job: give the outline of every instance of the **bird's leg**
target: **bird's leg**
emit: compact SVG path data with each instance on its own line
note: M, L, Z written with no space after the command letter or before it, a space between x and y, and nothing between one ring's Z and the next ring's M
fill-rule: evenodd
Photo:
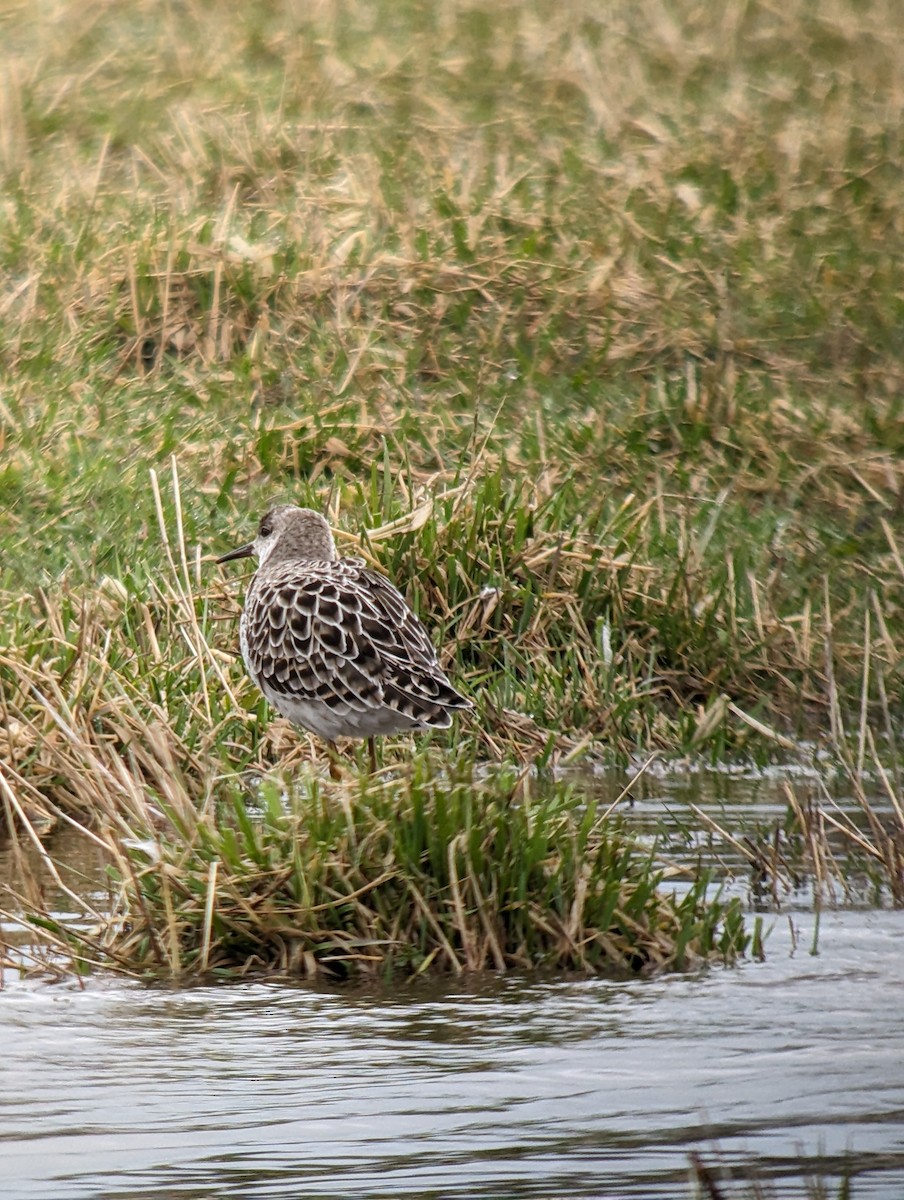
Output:
M342 778L342 774L338 760L338 752L335 742L328 740L326 741L329 763L329 771L331 779L337 781Z
M375 738L372 736L367 739L368 743L369 764L371 774L376 774L377 770L377 766L375 742Z

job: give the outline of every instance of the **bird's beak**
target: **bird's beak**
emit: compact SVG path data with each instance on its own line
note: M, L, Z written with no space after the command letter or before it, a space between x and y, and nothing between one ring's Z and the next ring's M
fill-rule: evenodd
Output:
M256 546L252 542L241 546L219 557L215 560L217 564L225 563L236 559L248 557L253 555Z

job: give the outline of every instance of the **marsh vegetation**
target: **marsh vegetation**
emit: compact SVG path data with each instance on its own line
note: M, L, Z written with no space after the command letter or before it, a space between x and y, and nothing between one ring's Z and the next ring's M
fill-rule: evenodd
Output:
M862 787L868 769L902 809L895 737L902 718L904 431L900 84L904 27L896 2L797 4L564 6L545 3L412 5L72 4L59 0L33 22L22 5L4 11L1 283L0 784L8 824L34 832L73 819L106 844L123 889L116 944L138 972L379 960L374 944L397 941L410 970L510 964L666 966L741 949L749 934L699 889L671 902L655 864L556 785L544 800L509 802L533 768L645 760L649 753L757 760L827 752ZM355 764L329 804L311 740L273 719L234 657L240 585L212 565L273 499L327 510L349 549L387 572L437 633L447 670L477 702L477 714L446 737L386 744L384 776L368 783ZM883 823L869 829L883 885L901 902L901 828ZM284 937L303 910L324 920L309 940ZM802 809L798 846L826 868ZM499 764L472 786L474 763Z

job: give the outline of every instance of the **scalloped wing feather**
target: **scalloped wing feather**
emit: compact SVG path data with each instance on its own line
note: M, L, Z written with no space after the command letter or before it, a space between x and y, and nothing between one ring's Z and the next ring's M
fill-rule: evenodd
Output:
M452 686L439 666L437 654L426 630L388 579L366 568L361 560L345 560L329 563L284 562L255 576L247 592L242 620L242 651L250 674L263 692L289 715L292 703L325 705L338 718L348 717L349 733L382 732L420 725L449 726L452 710L473 707Z

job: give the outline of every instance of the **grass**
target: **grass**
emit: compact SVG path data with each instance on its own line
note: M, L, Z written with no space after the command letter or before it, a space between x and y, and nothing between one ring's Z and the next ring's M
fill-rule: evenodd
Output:
M435 631L451 676L479 703L476 719L423 749L392 742L386 760L424 763L434 751L544 766L590 757L619 762L650 752L772 758L806 741L857 755L868 728L883 759L902 712L904 425L900 76L904 15L895 0L734 4L718 14L691 2L564 7L537 0L486 5L156 5L48 0L38 23L21 3L0 14L8 60L0 77L4 219L0 228L0 706L3 779L26 813L58 807L85 819L112 793L131 820L176 791L198 809L227 802L236 771L298 765L312 746L274 721L233 659L239 582L214 570L211 556L245 538L267 502L287 498L323 509L402 589Z
M356 535L429 505L426 520L373 552L444 635L455 672L486 698L480 724L506 752L527 755L592 738L598 751L622 757L649 748L768 754L768 739L718 698L783 734L818 738L829 722L829 667L843 708L859 704L863 619L872 613L873 712L881 687L899 709L902 666L893 630L903 603L901 297L895 276L901 134L891 108L901 19L896 6L835 3L826 7L745 5L712 28L692 5L666 11L616 5L605 21L539 4L434 13L356 8L305 15L274 7L220 9L51 5L53 20L36 31L15 7L4 18L16 56L3 82L4 106L13 116L3 153L10 216L0 241L8 335L3 350L2 581L8 654L24 642L53 668L56 641L78 639L74 611L106 575L138 606L150 603L163 561L148 473L178 458L189 557L231 545L274 495L328 508ZM193 572L194 591L217 597L216 577L208 566ZM132 632L112 629L116 650L132 652ZM64 624L48 630L41 592ZM523 717L511 748L507 711Z
M841 902L860 905L904 907L904 806L900 778L886 769L875 754L867 764L858 766L840 749L840 770L833 784L820 775L811 786L795 786L787 778L782 785L787 802L784 820L773 828L739 836L723 828L708 815L692 807L693 816L750 864L751 874L751 896L756 906L780 909L785 898L806 883L811 889L816 910Z
M59 922L42 902L32 904L31 922L79 973L100 963L138 977L186 980L261 974L392 981L422 974L515 969L617 975L684 969L713 961L732 962L751 945L739 901L721 899L702 872L675 891L666 882L671 872L648 850L641 850L605 811L578 801L569 787L551 785L532 795L528 776L505 772L487 777L461 762L450 771L423 759L404 775L354 780L339 786L306 771L288 787L271 777L249 794L234 786L229 801L197 810L186 796L180 805L146 806L141 823L111 800L96 841L112 864L113 896L101 926Z
M716 1163L708 1162L696 1151L689 1154L690 1180L694 1200L769 1200L779 1194L769 1181L769 1170L754 1159L739 1163L725 1162L717 1147L715 1153ZM808 1200L851 1200L857 1194L854 1184L857 1173L851 1162L841 1161L832 1163L832 1175L827 1180L825 1173L829 1163L823 1155L811 1162L804 1156L798 1156L797 1163L800 1179L795 1179L796 1193Z

